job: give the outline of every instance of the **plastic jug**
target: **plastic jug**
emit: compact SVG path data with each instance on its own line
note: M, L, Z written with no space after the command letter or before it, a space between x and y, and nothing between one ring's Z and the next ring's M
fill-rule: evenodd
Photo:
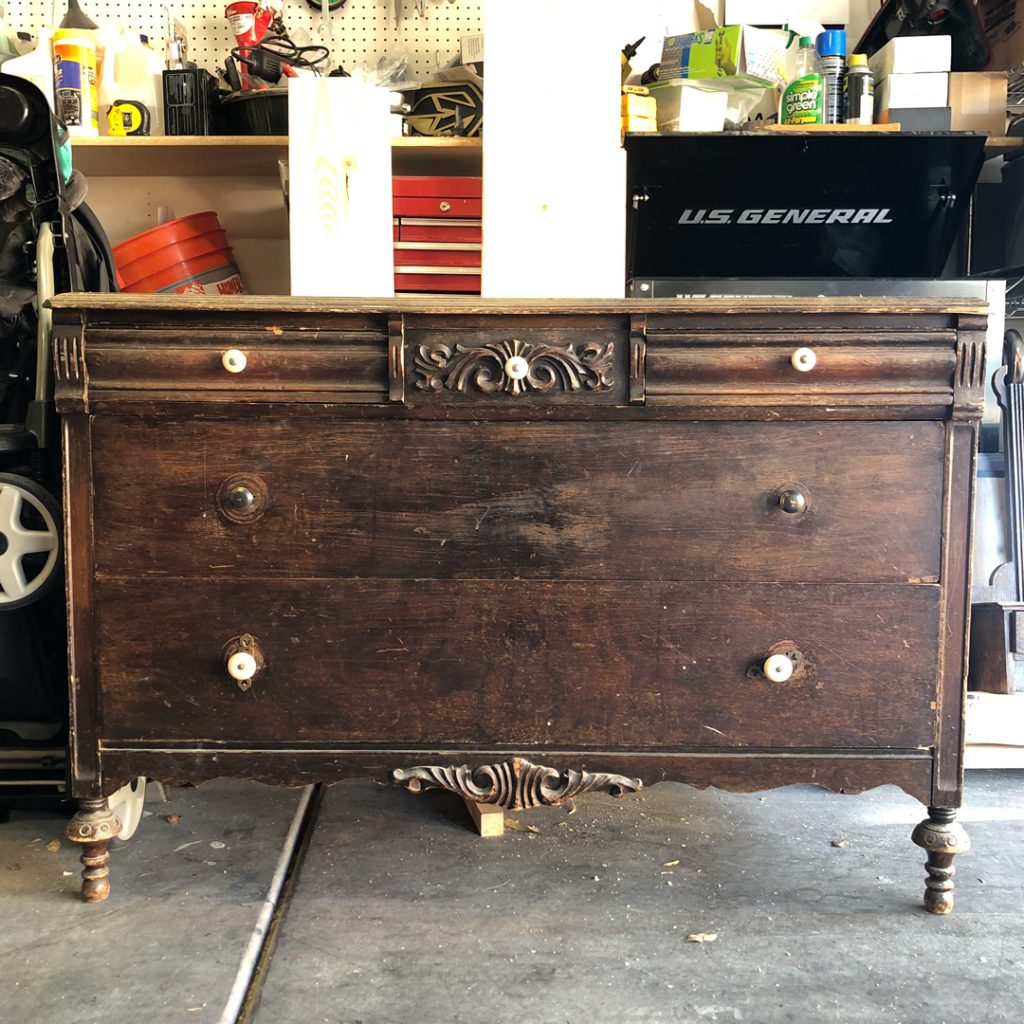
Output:
M163 79L164 59L147 44L144 37L136 33L128 33L124 38L117 54L115 65L116 99L134 101L145 105L150 115L150 135L163 135Z
M96 45L94 35L78 29L57 29L53 38L55 108L71 135L88 136L98 135L96 75Z
M52 46L53 34L52 30L44 27L39 30L36 49L26 54L7 60L2 66L3 73L20 77L32 83L45 95L52 109L54 109L54 72Z

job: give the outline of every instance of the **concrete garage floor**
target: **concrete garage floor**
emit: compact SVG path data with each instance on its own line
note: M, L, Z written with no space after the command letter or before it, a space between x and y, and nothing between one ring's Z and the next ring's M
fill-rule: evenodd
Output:
M788 1022L1017 1022L1024 997L1024 771L969 772L963 815L975 849L958 858L957 908L949 918L923 912L923 854L908 839L924 808L892 787L846 797L803 786L744 796L665 783L623 800L588 795L575 806L511 814L520 827L495 840L476 837L461 803L444 793L418 795L356 779L325 790L303 860L286 892L275 946L256 975L259 998L250 998L254 1024L531 1024L717 1021ZM13 1024L216 1022L249 973L240 970L302 793L226 781L171 791L169 804L152 804L135 838L112 852L112 898L94 907L77 902L78 852L60 839L63 823L58 815L19 811L0 830L0 975L6 983L0 1019ZM718 936L712 941L688 942L695 933Z

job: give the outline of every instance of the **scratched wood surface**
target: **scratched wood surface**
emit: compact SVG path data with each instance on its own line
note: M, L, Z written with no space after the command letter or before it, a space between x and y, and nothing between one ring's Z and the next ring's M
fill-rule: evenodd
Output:
M465 581L281 581L250 586L234 581L150 580L98 583L97 657L103 686L102 733L106 740L175 739L377 744L495 744L513 747L665 749L694 744L722 748L912 748L932 741L940 588L933 586ZM245 631L256 638L267 665L242 692L223 670L224 641ZM788 641L804 655L807 670L785 684L748 674L775 644Z
M414 423L398 421L296 424L278 416L237 424L199 419L100 417L93 426L93 441L102 455L95 462L96 571L105 576L155 576L252 580L287 577L779 580L784 581L899 582L938 580L945 429L938 423L731 424L623 423ZM222 482L239 475L260 481L269 495L265 513L249 523L224 516ZM806 496L807 511L787 514L779 506L780 492L793 486ZM144 473L136 460L138 451L146 452Z
M447 761L538 750L555 764L750 789L805 780L848 790L890 781L949 806L958 804L966 559L979 387L967 352L984 310L963 300L709 300L701 302L277 299L207 300L87 296L54 301L68 366L58 372L58 399L67 415L68 489L73 508L68 559L74 609L75 794L97 798L128 773L197 780L229 773L292 784L421 763L420 753ZM523 336L573 345L595 330L616 344L615 391L520 395L417 388L417 348L467 338L483 343ZM266 667L244 692L225 673L224 643L246 631L257 637ZM252 521L231 522L220 504L226 482L247 474L266 505ZM779 644L800 654L799 670L787 684L769 684L756 668ZM247 349L253 374L245 384L226 384L215 358L226 347ZM797 342L817 347L821 372L798 375L784 360ZM778 490L793 484L806 491L810 510L792 519L778 509Z

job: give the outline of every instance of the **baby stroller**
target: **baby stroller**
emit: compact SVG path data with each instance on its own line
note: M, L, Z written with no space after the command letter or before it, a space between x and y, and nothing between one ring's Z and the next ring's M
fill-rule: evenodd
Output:
M115 274L109 244L96 218L83 203L85 180L71 169L66 129L53 115L43 94L32 83L0 72L0 814L7 812L15 798L62 795L64 791L67 730L65 610L62 582L62 535L59 432L53 410L49 312L43 305L52 295L67 291L114 291Z

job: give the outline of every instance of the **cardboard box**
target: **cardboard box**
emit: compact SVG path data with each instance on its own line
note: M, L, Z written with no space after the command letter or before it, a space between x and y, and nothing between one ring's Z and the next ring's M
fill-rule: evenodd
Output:
M665 37L658 77L665 82L678 79L715 80L724 85L785 86L787 61L786 52L791 33L781 30L761 29L743 25L728 25L722 28Z
M990 70L1024 71L1024 0L978 0L977 11L982 21L993 55Z
M953 130L986 132L998 136L1005 135L1007 122L1008 76L1006 71L991 72L959 72L950 74L948 103L952 111L951 126Z
M948 106L949 73L925 73L923 74L898 74L885 77L876 84L875 93L876 121L880 120L879 116L881 112L893 108L943 107Z
M730 95L724 90L703 88L695 82L682 78L654 84L650 88L657 105L657 127L659 131L714 132L723 130Z
M950 71L952 50L950 36L946 35L928 36L902 36L891 39L867 61L876 81L893 74L913 74Z
M878 112L876 123L883 124L898 124L902 132L941 132L951 130L951 109L947 106L942 107L908 108L892 108Z

